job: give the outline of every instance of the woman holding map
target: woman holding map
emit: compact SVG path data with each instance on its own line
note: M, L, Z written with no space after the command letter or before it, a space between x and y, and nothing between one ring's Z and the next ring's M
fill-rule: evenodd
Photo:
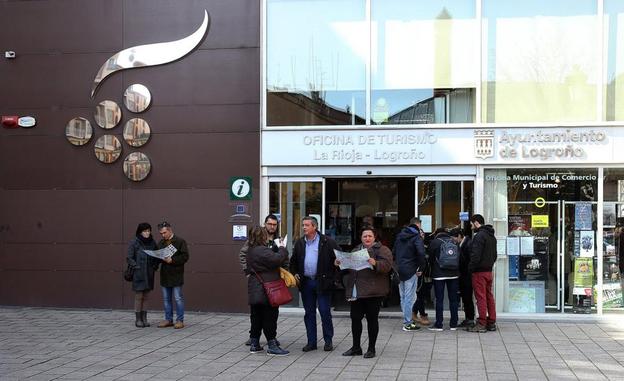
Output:
M143 250L155 250L157 245L151 234L151 226L147 223L140 223L137 228L135 236L129 244L127 258L127 262L133 269L132 289L135 291L135 298L134 305L136 321L135 326L141 328L150 326L147 320L147 301L149 292L154 288L154 273L160 261L146 254Z
M363 358L372 358L376 356L375 346L379 330L378 317L382 300L389 292L388 274L392 266L392 254L390 249L377 241L377 234L375 228L371 226L364 226L361 231L361 244L355 248L352 253L364 251L368 253L368 260L369 267L358 271L354 269L343 269L346 297L350 304L350 313L352 328L353 346L347 351L342 356L351 356L362 355L361 341L362 329L362 319L366 316L369 338L368 349ZM337 267L341 265L341 261L337 259L335 263Z

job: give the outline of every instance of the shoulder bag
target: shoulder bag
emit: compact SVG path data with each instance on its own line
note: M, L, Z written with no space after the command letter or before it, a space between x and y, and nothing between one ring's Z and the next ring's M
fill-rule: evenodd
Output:
M134 268L132 265L128 264L126 269L123 273L123 277L125 281L131 282L133 281L134 269Z
M264 289L270 305L273 307L278 307L281 305L286 304L292 301L292 296L289 291L284 281L281 277L274 281L265 282L255 270L254 273L257 278L262 285Z

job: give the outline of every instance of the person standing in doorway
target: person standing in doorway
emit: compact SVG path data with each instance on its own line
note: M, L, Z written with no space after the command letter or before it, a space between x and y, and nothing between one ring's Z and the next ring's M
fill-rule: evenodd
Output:
M148 296L154 285L154 273L159 264L159 260L146 254L143 250L155 250L157 245L152 236L150 223L140 223L137 227L135 236L128 246L127 262L133 269L132 289L135 293L135 300L134 304L135 310L135 326L141 328L150 326L147 319L147 304Z
M415 331L421 329L412 319L412 311L416 297L416 292L418 279L424 266L425 256L424 244L419 226L421 220L417 217L413 217L410 221L409 225L401 230L396 239L393 252L399 278L399 289L401 305L401 309L403 313L403 331Z
M483 216L479 214L475 214L470 219L472 229L475 234L472 241L469 270L472 274L472 284L477 303L478 315L478 319L476 324L468 328L469 332L477 332L496 331L496 310L494 296L492 291L493 281L492 269L497 259L497 244L493 227L485 224Z
M172 326L176 329L184 328L184 298L182 290L184 282L184 265L189 259L189 253L186 241L182 238L174 235L171 225L167 222L163 222L158 225L159 232L162 238L158 245L158 249L162 249L172 245L177 250L173 255L162 260L160 279L163 296L165 319L158 324L158 328L163 328ZM176 305L176 321L174 325L173 321L173 314L172 297Z
M272 252L278 252L278 247L274 239L279 239L278 226L278 218L273 213L266 216L264 223L264 227L267 234L267 241L264 245L274 251ZM247 256L249 249L249 238L240 250L239 255L239 262L241 265L243 272L248 279L251 273L247 265ZM252 325L254 320L253 312L253 308L251 308L250 319ZM248 346L251 345L251 336L244 344ZM251 334L251 328L250 330L250 336Z
M317 349L317 331L316 314L317 304L321 318L324 343L324 351L333 351L333 336L334 332L331 311L331 293L334 287L337 272L334 263L336 259L334 249L338 251L339 247L334 240L318 232L318 223L315 217L307 216L302 219L302 228L304 236L296 241L290 263L290 271L295 277L299 281L301 296L305 311L304 319L307 336L307 343L303 348L304 353Z
M467 234L465 235L463 231L459 226L450 230L450 235L459 247L460 256L459 267L459 291L463 305L465 318L459 325L461 327L469 327L474 324L475 312L473 297L472 278L471 274L468 269L468 265L470 261L471 249L471 237Z

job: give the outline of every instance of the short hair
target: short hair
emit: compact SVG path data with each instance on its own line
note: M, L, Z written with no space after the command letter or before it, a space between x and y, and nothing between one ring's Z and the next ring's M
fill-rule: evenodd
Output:
M477 222L481 225L484 225L485 223L485 221L482 215L478 214L475 214L471 216L470 219L471 222Z
M442 227L440 228L438 228L434 231L433 236L436 236L441 233L448 233L448 230L446 228Z
M418 217L412 217L409 222L410 225L414 225L419 224L421 223L421 219Z
M360 238L364 232L367 231L371 231L376 239L377 239L378 235L377 230L371 225L367 224L360 229Z
M307 220L307 221L311 221L311 222L313 226L318 228L318 222L316 218L312 216L306 216L302 219L302 223Z
M266 216L264 222L266 223L269 219L274 220L279 222L279 221L276 215L272 214L270 214Z
M157 226L159 230L163 228L167 228L171 229L172 227L172 225L166 221L160 222Z
M464 234L461 228L459 227L455 227L449 231L449 235L452 237L464 236Z
M265 228L260 226L256 226L251 229L249 236L249 247L263 246L266 244L268 235Z

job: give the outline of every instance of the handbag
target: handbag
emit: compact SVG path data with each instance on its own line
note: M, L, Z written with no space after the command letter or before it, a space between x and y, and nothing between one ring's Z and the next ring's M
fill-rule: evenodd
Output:
M258 273L254 271L254 273L262 285L264 289L270 305L273 307L278 307L281 305L291 302L293 298L284 281L281 277L274 281L264 282Z
M134 268L132 265L128 264L126 269L123 273L123 277L125 281L132 282L133 280L134 272Z
M393 264L390 271L390 278L391 284L393 287L397 287L399 285L400 281L400 278L397 269L396 269L394 264Z

